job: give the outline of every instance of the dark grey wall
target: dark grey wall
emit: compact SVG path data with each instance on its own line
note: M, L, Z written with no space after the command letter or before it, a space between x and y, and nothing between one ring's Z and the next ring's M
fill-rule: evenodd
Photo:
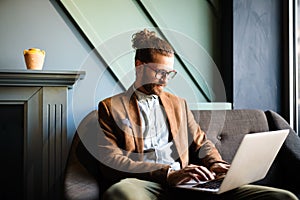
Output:
M35 47L40 48L46 51L46 56L44 66L44 70L74 70L79 69L80 65L88 54L89 50L87 45L79 39L75 33L63 18L59 14L49 0L28 0L24 1L16 0L0 0L0 41L1 45L0 50L0 68L13 69L26 69L23 54L23 50L28 48Z
M269 109L280 112L281 110L282 77L281 79L283 54L282 49L282 0L234 0L233 3L233 105L234 109L245 108L261 109L265 110Z
M88 91L83 91L79 94L74 92L79 86L69 90L68 97L68 134L71 139L78 125L78 121L87 115L92 109L96 107L93 103L110 95L110 88L114 88L116 84L110 73L108 73L105 66L93 51L73 24L57 3L57 0L0 0L0 69L26 70L23 54L23 50L33 47L41 48L46 51L44 70L85 70L85 65L94 69L91 73L87 73L83 82L91 82L90 85L96 85L96 81L92 82L94 80L100 81L93 76L101 73L105 77L101 79L101 84L107 86L109 91L100 91L95 88ZM89 98L89 92L95 93L91 104ZM120 91L116 90L116 93Z

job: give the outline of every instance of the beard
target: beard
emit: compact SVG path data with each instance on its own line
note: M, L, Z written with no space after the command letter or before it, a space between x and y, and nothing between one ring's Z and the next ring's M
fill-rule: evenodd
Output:
M143 87L147 93L148 94L154 94L159 96L163 91L163 89L165 86L164 84L160 84L151 83L143 85Z

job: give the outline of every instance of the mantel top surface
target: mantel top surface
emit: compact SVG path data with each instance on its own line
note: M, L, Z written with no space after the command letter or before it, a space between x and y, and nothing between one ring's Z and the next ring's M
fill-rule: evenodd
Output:
M66 86L70 87L79 79L83 79L85 75L85 71L72 71L50 70L0 70L0 86Z
M0 69L0 74L59 74L63 75L63 74L67 75L72 74L79 74L83 75L86 73L83 71L76 71L60 70L14 70L4 69Z

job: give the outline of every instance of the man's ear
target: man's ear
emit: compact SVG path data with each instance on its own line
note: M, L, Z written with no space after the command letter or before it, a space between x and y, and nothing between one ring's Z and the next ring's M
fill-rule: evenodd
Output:
M143 64L140 60L136 60L135 63L135 67L136 79L136 83L138 83L138 85L141 81L142 76L143 72Z
M142 65L144 63L142 62L141 61L137 59L135 62L135 67L138 67Z

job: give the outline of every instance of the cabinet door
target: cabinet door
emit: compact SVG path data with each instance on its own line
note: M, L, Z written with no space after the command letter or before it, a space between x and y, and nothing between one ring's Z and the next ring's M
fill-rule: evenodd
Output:
M4 177L5 184L4 189L0 194L1 199L60 199L62 194L61 187L67 156L67 132L66 128L67 104L67 87L0 87L0 112L1 118L0 123L1 139L0 143L1 151L1 158L5 160L1 166L5 172Z

